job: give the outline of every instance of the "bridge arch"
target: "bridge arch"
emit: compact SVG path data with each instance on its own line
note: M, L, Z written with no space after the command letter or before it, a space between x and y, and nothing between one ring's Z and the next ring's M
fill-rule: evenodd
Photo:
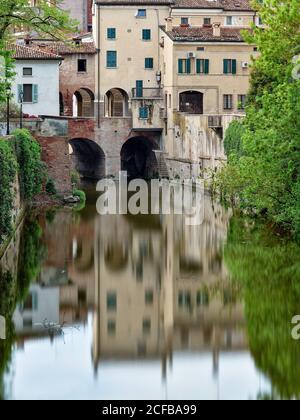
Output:
M85 138L75 138L68 141L71 148L71 155L73 162L73 166L79 173L83 178L95 179L96 180L103 178L106 174L106 157L104 152L100 146L93 141L89 139Z
M159 150L159 147L156 141L151 138L146 137L141 135L142 136L135 136L128 139L124 144L121 150L121 167L122 171L127 171L129 178L144 178L148 179L153 177L158 176L159 171L157 159L155 153L156 150Z

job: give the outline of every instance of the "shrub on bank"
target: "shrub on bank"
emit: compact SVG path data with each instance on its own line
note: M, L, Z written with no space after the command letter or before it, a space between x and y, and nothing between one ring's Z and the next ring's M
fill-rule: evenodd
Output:
M0 231L0 244L12 231L12 218L14 202L14 194L15 196L14 185L17 173L19 179L21 198L23 200L28 201L41 191L45 173L44 165L41 160L41 153L40 146L27 130L16 130L11 139L0 139Z

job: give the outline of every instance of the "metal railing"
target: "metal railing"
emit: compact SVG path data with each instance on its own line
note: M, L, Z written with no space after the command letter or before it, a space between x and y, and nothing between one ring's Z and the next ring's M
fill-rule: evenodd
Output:
M148 99L162 98L162 89L160 88L145 88L139 89L133 88L132 91L132 97L135 99L143 98Z
M222 127L222 116L208 116L208 127L211 128L218 128Z

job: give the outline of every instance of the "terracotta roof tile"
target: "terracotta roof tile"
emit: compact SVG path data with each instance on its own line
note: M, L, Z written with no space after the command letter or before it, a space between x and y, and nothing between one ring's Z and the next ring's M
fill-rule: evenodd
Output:
M253 11L250 0L175 0L174 8L195 8L218 9L222 9L226 11L239 11L237 10L246 11Z
M195 42L199 41L208 42L243 42L243 38L240 30L244 30L246 28L221 28L221 36L217 37L213 35L213 28L199 27L173 27L172 31L167 32L168 36L174 41L189 42ZM165 31L165 26L161 28Z
M13 51L13 58L17 60L60 60L61 58L58 54L48 51L41 50L41 49L37 47L27 46L17 44L13 45L14 44L10 44L6 46L7 50Z

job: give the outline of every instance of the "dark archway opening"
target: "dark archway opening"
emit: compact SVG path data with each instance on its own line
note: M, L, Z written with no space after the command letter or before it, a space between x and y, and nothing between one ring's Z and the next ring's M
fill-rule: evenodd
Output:
M59 104L60 112L60 116L63 116L64 114L64 100L63 95L60 91L59 94Z
M134 137L126 141L121 150L121 165L122 171L127 171L128 175L128 178L132 179L135 178L142 178L149 179L158 176L159 171L157 159L154 151L159 149L157 145L154 141L141 136L142 137Z
M94 142L88 139L80 138L76 138L78 139L73 139L69 142L72 149L72 153L71 156L73 160L73 166L76 171L84 178L92 179L97 180L105 177L106 173L106 164L105 155L102 149Z
M180 95L180 111L183 112L191 114L203 114L203 93L194 91L185 91L187 92L182 92Z
M76 117L93 117L94 115L94 104L95 98L94 93L90 90L86 88L81 88L74 92L73 101L73 116Z

